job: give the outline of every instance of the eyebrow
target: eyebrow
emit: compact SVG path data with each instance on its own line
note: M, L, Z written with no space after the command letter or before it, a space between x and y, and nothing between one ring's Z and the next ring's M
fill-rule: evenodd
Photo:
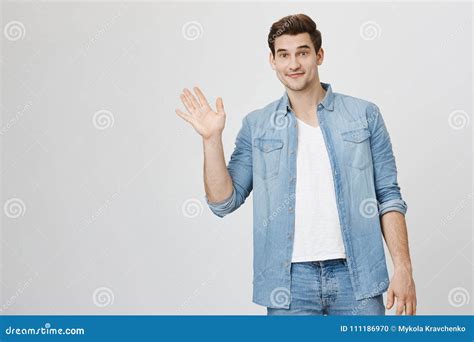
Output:
M302 46L298 46L297 49L310 49L310 46L306 45L300 45ZM285 49L279 48L281 49L279 49L276 51L277 53L285 51L288 51Z

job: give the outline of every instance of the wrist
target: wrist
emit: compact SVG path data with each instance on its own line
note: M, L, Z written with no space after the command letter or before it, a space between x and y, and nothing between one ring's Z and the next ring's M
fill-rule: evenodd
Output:
M402 271L412 273L412 266L410 262L402 262L400 263L395 263L394 266L396 272L400 272Z
M207 137L203 137L203 143L206 144L213 144L221 142L222 138L222 137L221 133Z

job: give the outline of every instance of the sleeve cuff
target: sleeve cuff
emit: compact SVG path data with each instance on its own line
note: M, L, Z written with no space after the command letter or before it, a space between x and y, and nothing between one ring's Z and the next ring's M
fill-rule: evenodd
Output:
M390 200L386 202L379 204L379 214L380 216L390 211L397 211L405 215L407 211L407 205L405 201L401 199L393 199L395 200Z
M233 186L233 189L231 195L227 198L221 201L217 202L210 202L207 196L208 195L205 195L205 199L209 207L214 214L220 217L222 217L229 213L231 211L230 209L234 206L236 198L235 188Z

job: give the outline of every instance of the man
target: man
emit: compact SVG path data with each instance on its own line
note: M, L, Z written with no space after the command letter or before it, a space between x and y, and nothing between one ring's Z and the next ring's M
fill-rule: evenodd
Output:
M206 200L212 212L221 218L239 208L253 190L253 240L254 247L253 302L267 307L267 315L385 315L383 293L388 290L387 305L389 310L397 300L396 314L414 315L416 311L416 296L409 253L405 215L408 206L401 196L390 138L378 106L368 101L333 92L330 84L320 82L318 70L324 59L321 35L313 20L304 14L285 17L274 23L268 36L270 64L286 90L281 98L245 116L227 168L221 138L226 116L221 97L216 100L216 111L212 110L201 90L195 86L195 95L185 88L180 97L188 113L176 110L177 114L192 125L202 137L204 152L204 177ZM394 265L394 275L389 283L382 237L387 243Z

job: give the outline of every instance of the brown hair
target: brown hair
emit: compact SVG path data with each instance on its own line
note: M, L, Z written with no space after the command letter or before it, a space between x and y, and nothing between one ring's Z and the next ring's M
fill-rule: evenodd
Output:
M275 54L274 42L277 38L285 34L291 35L295 35L307 32L310 36L313 44L315 48L316 53L318 52L322 44L322 39L321 34L317 27L316 23L308 16L304 14L297 14L295 15L291 15L284 17L272 24L270 31L268 35L268 44L271 51L274 56Z

